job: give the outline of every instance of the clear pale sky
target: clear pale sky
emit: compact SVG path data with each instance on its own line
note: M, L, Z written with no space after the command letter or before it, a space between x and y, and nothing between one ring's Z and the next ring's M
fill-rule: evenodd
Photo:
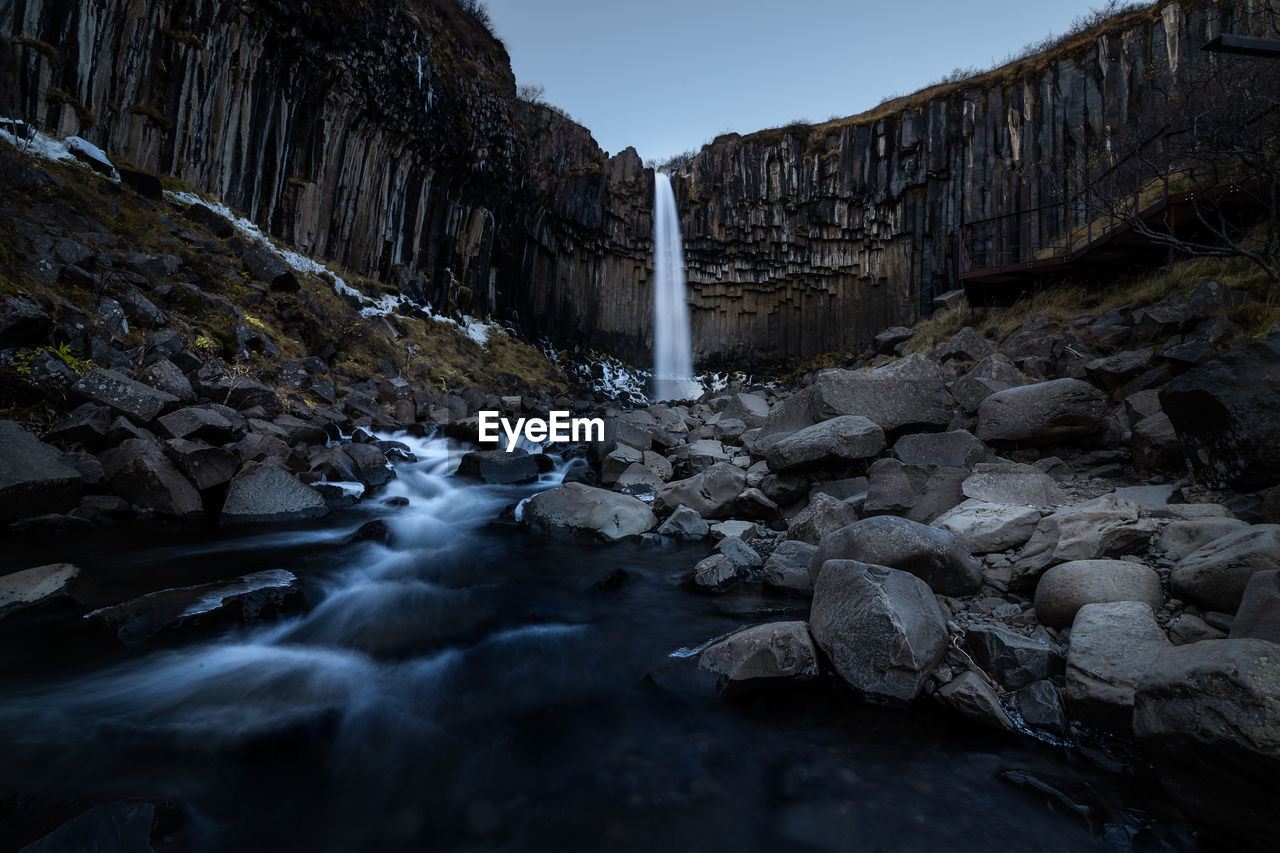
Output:
M1103 4L1103 0L845 0L520 0L485 0L495 29L508 48L518 83L545 86L545 100L562 108L591 130L598 143L611 154L633 145L644 159L661 159L699 146L727 130L745 133L802 119L818 122L867 110L889 96L918 90L958 67L990 67L1027 44L1067 30L1075 17Z

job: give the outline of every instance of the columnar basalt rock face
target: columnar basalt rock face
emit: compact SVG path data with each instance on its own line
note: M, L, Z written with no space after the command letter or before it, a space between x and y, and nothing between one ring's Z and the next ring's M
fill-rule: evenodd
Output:
M0 8L0 111L65 135L79 132L114 156L205 189L302 251L386 280L420 302L513 320L528 332L647 360L652 334L650 238L653 177L632 148L609 158L584 129L551 109L518 102L504 47L450 0L311 0L72 2L65 0L17 0ZM717 139L681 168L674 181L686 242L695 359L701 364L773 361L862 346L881 328L918 319L934 296L957 283L960 225L991 216L1032 211L1061 201L1073 163L1140 112L1170 109L1167 99L1205 59L1198 46L1221 31L1249 32L1251 9L1275 0L1236 4L1176 3L1130 15L1101 37L1079 37L1055 54L970 86L944 87L877 115ZM1047 211L1026 217L1028 242L1062 231L1061 215Z

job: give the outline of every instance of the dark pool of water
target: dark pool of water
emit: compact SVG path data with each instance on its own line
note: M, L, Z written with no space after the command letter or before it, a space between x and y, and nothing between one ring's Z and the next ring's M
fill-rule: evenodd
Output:
M408 508L372 503L322 523L286 529L194 533L137 528L56 542L12 543L5 559L11 569L57 559L77 562L98 580L103 601L263 568L288 568L304 579L310 609L284 622L138 651L121 650L83 633L55 632L35 643L8 638L0 684L0 792L38 802L135 799L175 804L168 845L174 849L387 850L1018 850L1193 849L1150 779L1106 773L1076 753L1022 738L979 731L926 707L909 710L866 706L828 682L731 701L655 684L645 676L675 664L670 653L757 621L806 617L807 604L744 591L712 599L680 589L679 579L706 552L534 537L492 522L505 506L537 489L462 486L445 476L452 462L439 445L421 442L422 464L403 467L389 493L410 498ZM393 526L392 544L342 544L352 530L375 515ZM0 847L20 846L22 821L10 820ZM596 583L619 570L626 580L602 589ZM1084 817L1051 791L1089 807Z

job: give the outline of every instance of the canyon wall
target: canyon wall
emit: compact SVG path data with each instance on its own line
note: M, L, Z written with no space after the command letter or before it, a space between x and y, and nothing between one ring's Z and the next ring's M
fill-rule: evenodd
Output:
M0 10L0 112L60 134L79 133L122 159L210 191L288 244L395 286L423 302L514 321L531 335L584 344L646 362L651 339L650 254L652 176L631 148L609 158L585 130L554 110L518 101L505 48L451 0L98 0L9 0ZM696 355L700 364L771 362L863 346L878 329L921 317L934 295L958 283L958 229L964 222L1042 207L1061 197L1076 152L1104 145L1109 131L1145 111L1176 110L1177 87L1205 61L1199 45L1222 31L1251 31L1255 7L1274 8L1276 0L1214 3L1194 0L1132 13L1055 50L967 83L936 87L860 118L718 138L680 169L674 181L683 221ZM1063 223L1037 216L1041 230L1061 230Z

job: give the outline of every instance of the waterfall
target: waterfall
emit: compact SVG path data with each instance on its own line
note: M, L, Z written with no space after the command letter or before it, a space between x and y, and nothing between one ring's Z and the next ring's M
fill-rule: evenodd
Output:
M655 171L655 189L653 243L654 247L654 400L697 398L703 389L693 378L690 326L686 292L685 272L679 218L669 176Z

